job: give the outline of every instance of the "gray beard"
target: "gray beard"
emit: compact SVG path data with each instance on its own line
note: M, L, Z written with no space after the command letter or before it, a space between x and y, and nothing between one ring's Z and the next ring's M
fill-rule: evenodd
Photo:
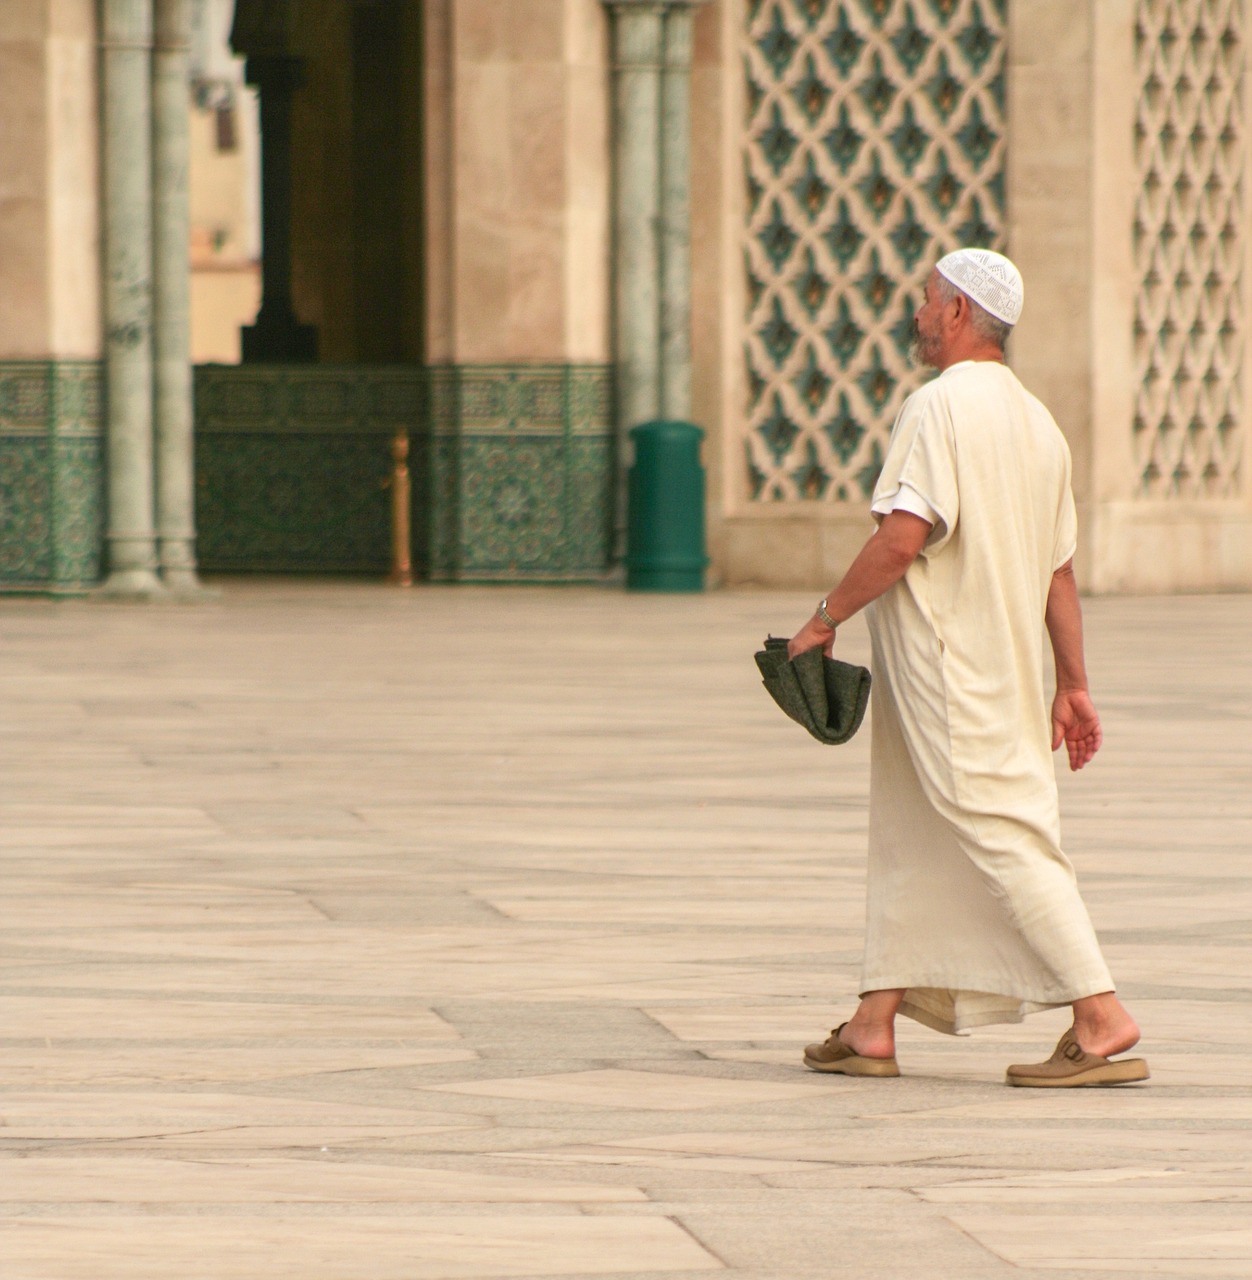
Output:
M915 335L910 345L909 352L909 357L914 366L925 367L933 367L934 361L928 351L923 338L919 335Z

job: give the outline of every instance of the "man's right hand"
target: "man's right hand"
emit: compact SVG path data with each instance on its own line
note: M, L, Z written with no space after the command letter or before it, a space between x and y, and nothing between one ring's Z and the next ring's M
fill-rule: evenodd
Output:
M835 640L835 631L826 626L814 615L796 635L788 642L788 659L794 659L797 655L810 649L820 647L827 658L833 655L833 648Z
M1102 732L1099 717L1087 690L1057 690L1052 707L1053 751L1057 750L1063 742L1066 744L1071 772L1079 770L1092 759L1102 744Z

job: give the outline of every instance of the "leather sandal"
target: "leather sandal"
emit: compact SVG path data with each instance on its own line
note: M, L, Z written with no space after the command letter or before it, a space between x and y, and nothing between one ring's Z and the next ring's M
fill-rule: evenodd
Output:
M1139 1058L1110 1059L1087 1053L1079 1044L1073 1026L1061 1037L1052 1056L1045 1063L1008 1066L1005 1083L1012 1086L1054 1088L1114 1085L1148 1080L1150 1074L1146 1060Z
M838 1038L847 1022L832 1031L828 1039L824 1043L808 1045L805 1049L803 1059L805 1065L813 1071L870 1077L898 1077L900 1072L895 1058L874 1058L861 1056Z

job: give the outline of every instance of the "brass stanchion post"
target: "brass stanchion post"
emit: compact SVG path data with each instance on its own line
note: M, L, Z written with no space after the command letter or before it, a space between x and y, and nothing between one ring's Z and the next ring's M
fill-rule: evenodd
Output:
M394 436L392 444L393 469L390 484L392 494L392 569L388 579L391 584L404 587L412 586L410 508L410 476L408 464L410 445L407 430L400 430Z

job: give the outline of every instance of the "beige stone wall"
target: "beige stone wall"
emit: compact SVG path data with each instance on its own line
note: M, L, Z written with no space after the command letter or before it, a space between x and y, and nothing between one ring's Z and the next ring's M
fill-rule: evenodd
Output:
M0 287L6 305L0 309L0 359L96 357L100 354L96 38L94 0L53 0L49 4L0 3L0 91L4 104L0 122Z
M1136 366L1134 331L1138 287L1132 235L1142 178L1135 161L1134 134L1140 86L1134 40L1137 0L1104 0L1094 7L1081 0L1021 0L1010 7L1010 244L1027 284L1027 304L1012 346L1012 363L1024 382L1048 404L1072 444L1082 532L1078 565L1083 584L1097 592L1159 592L1252 587L1252 499L1245 461L1237 482L1215 498L1146 493L1135 451L1133 427L1142 372ZM1247 227L1240 223L1244 294L1249 280ZM1249 409L1246 395L1234 430L1247 441ZM1248 155L1247 131L1238 142Z
M426 355L430 361L505 362L534 360L601 361L609 359L609 102L607 17L599 0L425 0Z

